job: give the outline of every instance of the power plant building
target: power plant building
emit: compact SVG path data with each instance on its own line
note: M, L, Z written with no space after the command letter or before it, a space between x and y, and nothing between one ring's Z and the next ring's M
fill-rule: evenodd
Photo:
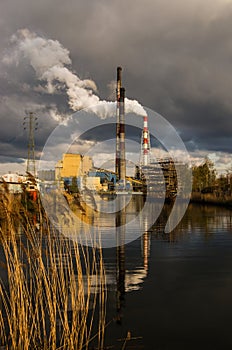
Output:
M67 153L63 155L63 159L58 161L55 168L55 174L56 180L63 179L61 178L75 177L87 175L89 171L93 168L93 161L91 157L79 154L77 154Z

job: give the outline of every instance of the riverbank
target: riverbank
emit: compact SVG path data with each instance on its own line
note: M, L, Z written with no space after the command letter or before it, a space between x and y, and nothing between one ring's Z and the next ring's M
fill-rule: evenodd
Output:
M230 207L232 208L232 196L228 196L224 195L225 196L216 196L213 194L209 193L205 194L197 192L193 192L191 196L191 202L194 203L204 204L215 205Z

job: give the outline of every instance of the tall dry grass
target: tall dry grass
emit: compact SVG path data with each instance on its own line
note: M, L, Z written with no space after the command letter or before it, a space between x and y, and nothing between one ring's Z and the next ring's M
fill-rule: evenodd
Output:
M105 320L105 276L101 249L88 249L66 239L52 227L39 202L33 203L25 199L26 193L21 196L11 195L6 188L0 194L0 260L1 266L0 279L0 345L8 349L26 350L33 349L66 349L70 350L94 348L103 350Z

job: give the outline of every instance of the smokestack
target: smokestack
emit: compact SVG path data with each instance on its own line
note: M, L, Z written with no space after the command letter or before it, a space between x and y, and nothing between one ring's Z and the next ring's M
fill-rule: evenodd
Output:
M120 153L120 112L119 113L120 105L120 90L122 86L122 79L121 77L122 69L121 67L117 67L117 78L116 97L117 104L116 111L116 152L115 171L116 175L119 176L119 171Z
M117 99L119 100L120 95L120 91L122 79L121 77L122 73L122 69L121 67L117 67Z
M120 149L119 168L119 180L123 180L125 184L126 175L126 171L125 152L125 106L124 102L125 98L125 89L121 87L120 90L120 94L119 113L119 129L120 145Z
M150 140L148 128L148 118L149 117L145 116L143 118L143 124L142 141L142 162L144 166L148 165L148 159L150 147Z

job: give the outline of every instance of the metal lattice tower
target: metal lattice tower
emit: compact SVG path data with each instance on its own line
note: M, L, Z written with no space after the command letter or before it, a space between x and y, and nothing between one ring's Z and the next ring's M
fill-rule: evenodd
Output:
M34 116L34 114L33 112L29 112L25 118L24 116L24 123L23 121L24 129L24 130L28 129L28 150L27 167L26 172L32 174L35 178L36 174L35 157L35 146L34 135L34 131L37 130L38 124L37 120L38 118Z

